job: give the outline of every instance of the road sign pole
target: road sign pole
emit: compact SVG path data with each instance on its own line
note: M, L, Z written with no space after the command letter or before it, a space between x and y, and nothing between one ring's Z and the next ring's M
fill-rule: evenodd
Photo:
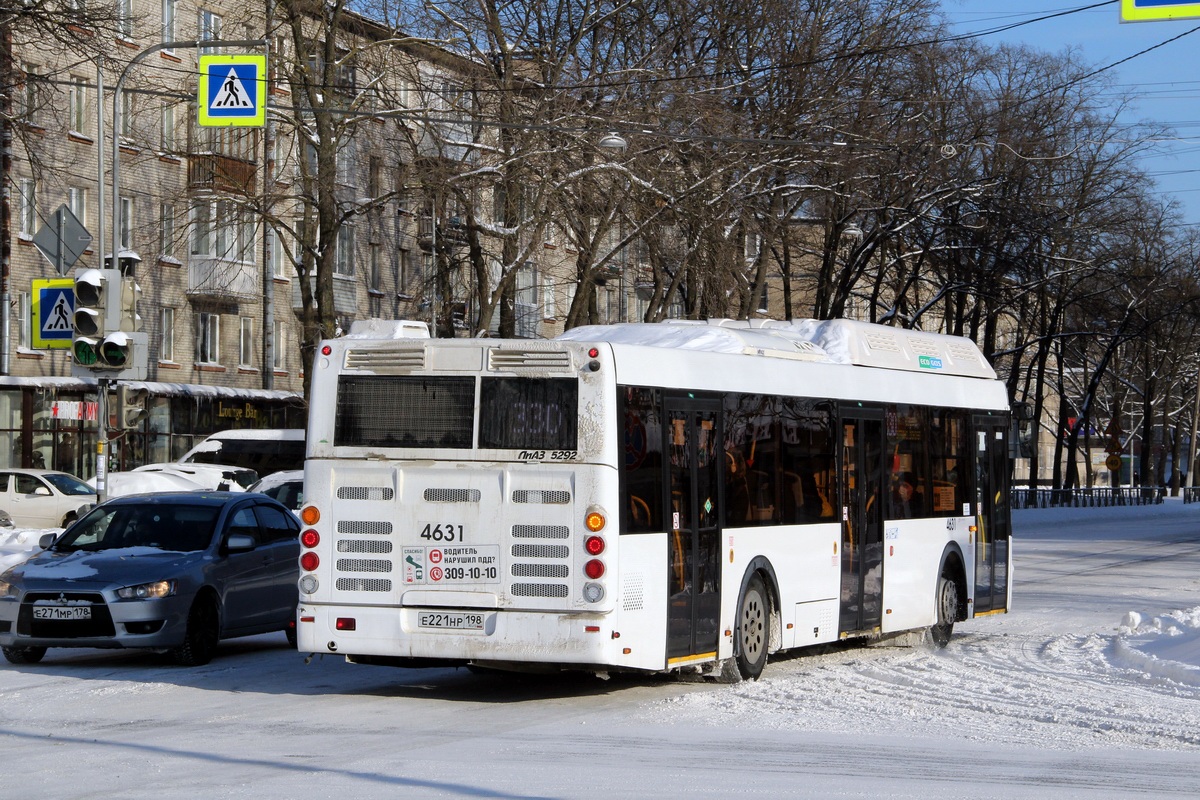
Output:
M109 380L102 378L97 381L98 387L98 431L96 477L97 503L102 503L107 499L108 491L107 487L108 457L109 446L108 437L108 396Z

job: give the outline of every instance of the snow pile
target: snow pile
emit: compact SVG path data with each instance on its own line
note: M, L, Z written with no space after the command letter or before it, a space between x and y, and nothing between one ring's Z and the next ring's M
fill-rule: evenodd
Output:
M29 529L19 528L8 530L0 531L0 573L20 564L40 550L39 541L42 536L47 533L58 533L62 530L58 528L48 529Z
M1140 671L1149 676L1173 681L1190 686L1200 686L1200 606L1185 610L1176 610L1160 616L1151 616L1132 611L1126 614L1120 624L1113 648L1115 663Z

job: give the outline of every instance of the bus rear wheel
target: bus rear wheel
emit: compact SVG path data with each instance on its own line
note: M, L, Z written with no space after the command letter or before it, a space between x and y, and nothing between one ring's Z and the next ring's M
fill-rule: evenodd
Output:
M748 582L739 601L736 645L737 645L736 661L739 672L744 680L757 680L765 667L769 642L770 607L764 583L759 575L754 575Z
M948 643L952 635L953 627L958 615L959 598L958 585L948 574L942 574L939 579L936 596L937 616L937 623L930 628L932 641L939 648L944 648Z

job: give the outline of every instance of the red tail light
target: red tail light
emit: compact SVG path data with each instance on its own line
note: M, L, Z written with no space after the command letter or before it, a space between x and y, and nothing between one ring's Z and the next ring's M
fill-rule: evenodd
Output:
M339 618L336 619L335 624L336 629L342 631L356 631L356 618Z
M314 552L309 551L303 554L300 559L300 567L306 571L315 571L320 563L318 555Z
M603 538L599 536L591 536L585 542L585 547L588 553L593 556L597 556L603 552L605 548L605 543Z
M320 541L320 537L317 531L312 529L307 529L301 535L300 540L303 546L310 548L316 547Z
M588 578L594 580L603 576L605 572L605 567L603 562L598 559L593 559L588 561L585 565L584 571Z

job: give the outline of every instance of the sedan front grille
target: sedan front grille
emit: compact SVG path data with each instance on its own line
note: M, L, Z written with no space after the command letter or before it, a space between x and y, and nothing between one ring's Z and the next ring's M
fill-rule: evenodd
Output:
M26 595L18 612L17 634L42 638L77 638L110 637L115 635L115 628L111 615L102 595L95 593L51 593ZM75 605L90 604L91 614L90 619L72 620L53 620L33 619L34 603L38 601L48 601Z

